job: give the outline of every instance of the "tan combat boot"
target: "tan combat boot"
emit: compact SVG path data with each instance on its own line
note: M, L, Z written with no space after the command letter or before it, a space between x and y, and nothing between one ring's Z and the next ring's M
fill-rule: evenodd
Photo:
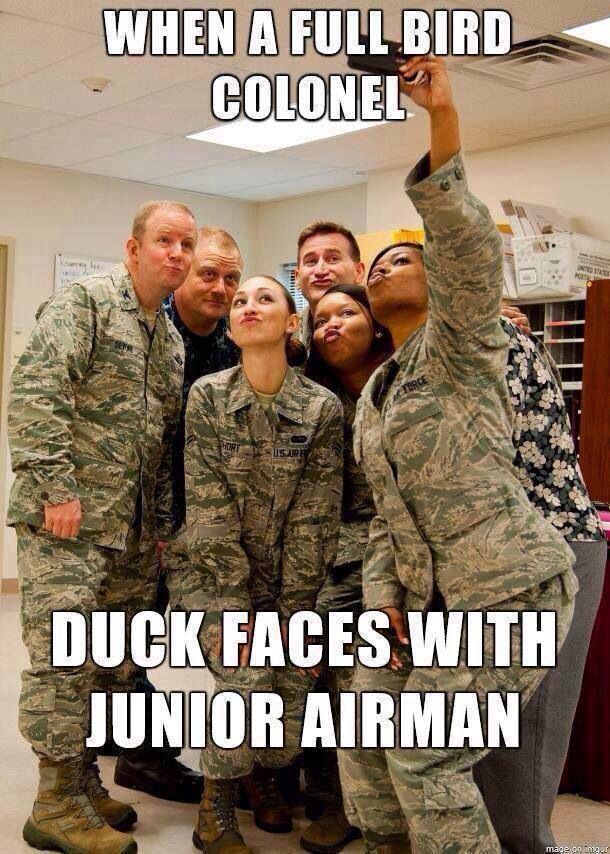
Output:
M197 824L193 834L193 845L206 854L252 854L251 850L246 846L240 832L235 813L235 782L231 780L212 780L205 777L204 790L198 813Z
M241 781L247 793L254 817L255 823L260 829L270 833L288 833L293 829L291 814L283 799L279 789L277 771L255 764L251 773Z
M336 854L352 841L361 837L361 831L349 823L341 802L327 808L322 816L307 827L300 840L300 844L303 849L318 854Z
M132 827L137 821L137 814L131 806L110 797L108 790L103 786L100 776L99 768L94 754L87 754L84 767L84 773L85 789L94 805L97 812L106 823L116 830L124 831Z
M46 759L40 760L40 780L38 794L32 812L23 829L23 837L29 845L38 849L48 849L71 854L135 854L138 846L133 838L111 828L98 814L92 801L86 792L83 774L83 757L57 762Z

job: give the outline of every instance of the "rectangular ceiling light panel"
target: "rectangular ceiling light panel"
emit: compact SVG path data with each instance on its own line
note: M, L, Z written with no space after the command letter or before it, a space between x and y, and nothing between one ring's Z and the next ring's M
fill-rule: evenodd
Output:
M610 17L562 31L568 35L603 46L610 48Z
M262 153L266 153L359 131L379 127L388 123L384 120L376 121L332 121L328 119L322 119L314 122L300 118L290 121L279 121L273 118L260 121L246 119L230 122L196 133L188 135L190 139ZM408 113L407 118L413 117L414 113Z

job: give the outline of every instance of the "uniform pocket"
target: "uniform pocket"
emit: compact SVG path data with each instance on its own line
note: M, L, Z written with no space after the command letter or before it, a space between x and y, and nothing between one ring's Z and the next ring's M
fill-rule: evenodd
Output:
M406 429L427 419L440 419L442 410L433 392L429 387L413 392L397 393L387 425L388 433L393 434Z
M43 687L40 679L26 678L23 682L23 686L19 706L19 729L21 733L34 749L43 752L52 750L52 746L49 729L49 723L55 711L56 701L56 690L53 686Z
M89 457L82 455L74 455L74 461L76 470L75 475L77 480L98 486L109 487L114 489L118 489L124 481L125 475L124 470L111 461Z
M479 789L473 781L452 777L447 780L423 780L423 790L426 809L439 811L460 810L476 806L480 799Z
M21 704L21 708L29 714L47 714L55 710L56 698L56 689L52 687L41 688L40 684L32 685L32 690L23 691L25 695L22 699Z
M482 481L478 483L471 483L458 495L441 502L435 521L436 531L443 539L473 535L479 530L483 532L494 527L493 520L497 520L497 535L506 535L521 547L520 529L522 520L518 513L512 512L504 497L493 482Z

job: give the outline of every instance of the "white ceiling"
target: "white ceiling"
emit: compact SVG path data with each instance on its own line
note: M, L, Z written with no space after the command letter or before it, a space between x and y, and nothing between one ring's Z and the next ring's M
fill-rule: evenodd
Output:
M238 0L229 5L237 11L239 53L234 57L108 57L105 50L101 10L109 5L99 0L0 0L0 158L9 159L252 201L264 201L361 183L369 172L412 164L427 144L427 127L421 113L405 123L392 123L329 140L296 146L274 154L251 154L245 151L186 139L184 135L216 124L209 107L210 81L217 74L231 70L241 77L249 73L290 73L293 80L305 73L328 74L346 71L345 57L321 58L310 51L306 57L287 57L288 4ZM454 71L453 82L462 119L464 146L469 151L502 147L528 140L610 124L610 71L525 93ZM610 15L609 0L506 0L501 6L512 11L514 38L518 40L574 26ZM253 8L274 8L281 55L275 58L248 58L244 52L250 14ZM324 8L384 8L385 35L399 39L401 0L374 3L348 0L326 4ZM80 82L86 77L108 77L113 83L102 95L92 95ZM462 8L460 3L419 2L417 8ZM199 0L188 0L172 7L203 9ZM148 0L144 8L168 8L159 0ZM484 8L490 4L478 0L469 7Z

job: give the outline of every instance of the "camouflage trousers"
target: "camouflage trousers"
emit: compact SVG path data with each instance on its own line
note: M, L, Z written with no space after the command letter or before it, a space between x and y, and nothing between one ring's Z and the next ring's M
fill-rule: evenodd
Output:
M137 668L127 659L117 668L101 669L88 657L81 667L62 668L51 666L51 616L54 611L75 611L88 617L93 611L118 610L127 612L127 619L138 611L151 608L155 600L158 571L154 541L141 535L139 527L130 530L125 551L120 552L75 539L63 540L22 523L16 525L18 566L20 586L22 635L29 654L31 666L22 673L22 689L19 706L19 730L38 756L60 761L81 755L85 748L85 740L89 732L89 696L92 691L132 691Z
M331 611L349 612L353 615L355 632L357 620L363 609L362 570L362 562L355 562L339 567L333 567L324 582L318 594L316 602L316 612L325 620ZM345 691L349 690L354 674L354 669L346 667L324 668L320 676L315 691Z
M213 743L208 722L207 746L201 751L201 768L205 776L214 779L236 779L247 775L251 772L255 762L268 768L281 768L290 765L301 752L300 742L303 715L307 694L313 689L314 678L308 674L304 675L291 665L283 668L249 667L225 668L212 651L220 637L222 614L215 597L215 583L209 574L202 573L187 561L182 538L169 545L170 553L166 563L175 570L170 572L168 582L173 607L177 606L187 611L207 611L199 638L211 674L215 682L214 696L223 691L235 692L244 699L246 711L246 733L250 727L250 698L253 693L272 692L281 695L284 705L283 720L284 744L282 748L251 748L247 739L240 747L228 749L219 747ZM272 610L272 605L267 603L258 610ZM208 709L212 703L209 697Z
M363 609L362 570L362 563L358 561L333 567L327 576L318 594L315 609L324 621L332 610L351 613L355 624ZM341 796L335 748L310 747L304 750L303 759L308 794L317 792L340 803ZM322 670L313 690L328 693L331 701L334 724L336 731L340 725L339 692L349 690L355 672L355 667L333 667L325 666Z
M472 768L490 749L465 747L461 748L402 748L386 749L362 748L338 750L340 773L347 815L350 822L363 830L384 836L409 832L413 850L419 854L500 854L500 846L478 789L473 780ZM523 706L528 701L547 672L545 668L526 668L517 663L503 668L493 667L492 634L488 626L484 631L484 667L475 668L461 665L456 668L413 668L407 647L401 647L402 670L394 671L389 668L371 669L358 666L352 689L357 692L386 692L397 698L401 692L445 692L449 704L455 692L477 692L482 721L486 718L486 697L489 692L520 692ZM558 647L562 644L571 623L576 586L573 574L570 570L493 607L498 611L545 610L556 611ZM520 661L520 636L515 625L513 635L513 661Z
M235 779L248 775L252 770L255 763L268 768L278 769L290 765L302 751L300 745L304 708L308 693L313 690L314 678L300 672L293 666L278 668L241 667L230 669L224 668L217 658L208 656L208 664L215 681L215 694L225 691L235 692L244 698L246 711L246 741L237 748L227 749L216 746L208 735L207 747L201 752L201 768L205 776L215 779ZM248 735L250 723L250 695L261 692L273 692L279 694L283 701L283 747L269 748L252 748L248 742Z

